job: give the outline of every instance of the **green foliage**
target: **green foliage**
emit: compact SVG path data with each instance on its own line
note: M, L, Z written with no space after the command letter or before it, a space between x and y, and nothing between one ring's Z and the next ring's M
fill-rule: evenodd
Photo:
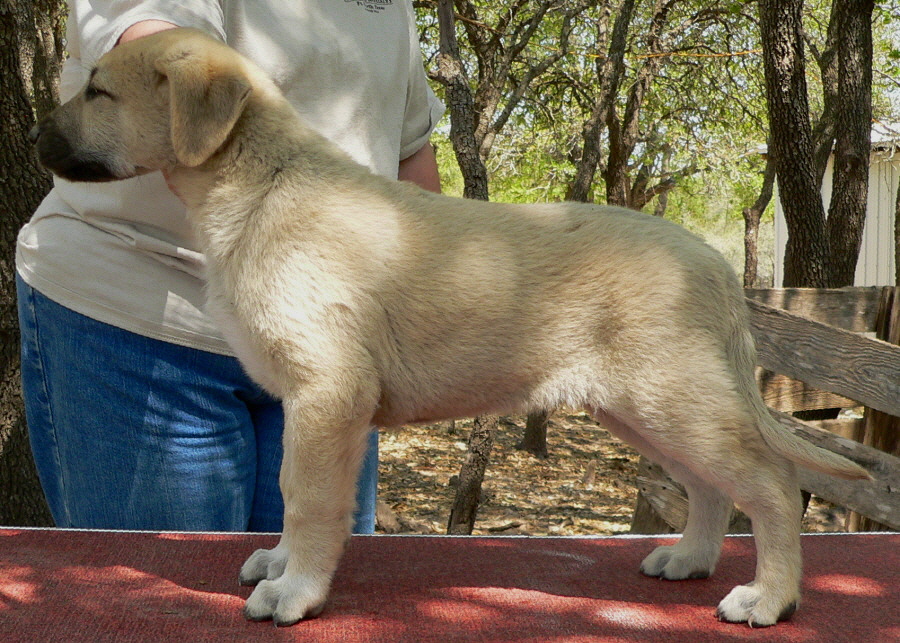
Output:
M727 221L743 222L742 210L756 199L762 184L762 173L764 161L758 153L748 152L743 158L735 159L733 165L720 167L717 171L702 172L687 178L669 196L668 217L700 233L708 229L713 229L720 223ZM771 220L772 211L771 207L768 211L768 220Z
M641 106L638 141L628 160L632 181L641 170L647 173L651 186L668 179L674 181L665 215L701 231L741 223L741 211L755 200L761 184L762 159L757 149L766 141L767 123L761 51L755 3L684 0L672 3L659 41L655 45L648 40L658 3L638 1L626 52L626 74L616 102L617 115L624 115L631 88L652 60L653 78ZM597 69L608 49L607 41L620 1L594 3L580 14L568 44L570 51L546 72L534 79L519 104L494 139L486 162L490 175L492 199L509 201L551 201L563 199L580 153L582 130L598 86ZM900 68L900 42L895 25L900 24L900 2L893 0L878 5L875 22L875 118L897 121ZM457 24L459 40L474 90L479 75L478 57L467 34L481 33L505 42L513 36L491 31L511 5L483 0L471 0L481 24ZM822 103L815 54L824 46L832 0L807 0L804 19L809 45L808 68L813 120ZM538 32L510 68L506 93L533 63L559 50L560 7L571 6L561 1L545 15ZM462 182L447 136L436 137L445 192L459 195ZM429 56L438 49L433 4L423 2L419 8L424 47ZM603 201L605 190L599 172L593 187L595 200ZM656 198L644 207L649 211L656 209ZM604 12L611 8L611 19L604 23ZM531 10L541 3L528 3Z
M443 193L453 196L461 197L463 193L463 178L460 169L453 152L452 145L447 134L442 128L433 134L431 141L435 150L441 182L441 188Z

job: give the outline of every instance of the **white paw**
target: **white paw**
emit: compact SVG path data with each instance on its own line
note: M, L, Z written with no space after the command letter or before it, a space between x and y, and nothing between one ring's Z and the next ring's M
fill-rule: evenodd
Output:
M257 585L245 604L244 613L247 619L255 621L273 620L276 626L288 626L306 618L312 618L319 615L324 608L330 583L328 579L309 574L284 574L274 580L261 580Z
M259 549L250 556L241 568L239 579L240 585L255 585L263 580L273 580L279 578L284 572L288 558L287 548L279 546L271 550Z
M730 622L746 622L752 627L764 627L773 625L779 621L789 618L797 608L798 600L773 600L765 596L762 592L752 585L736 586L720 603L717 610L719 620Z
M713 573L717 557L716 553L708 553L693 551L688 551L675 545L675 546L659 546L643 560L640 570L643 574L668 580L675 580L707 578Z

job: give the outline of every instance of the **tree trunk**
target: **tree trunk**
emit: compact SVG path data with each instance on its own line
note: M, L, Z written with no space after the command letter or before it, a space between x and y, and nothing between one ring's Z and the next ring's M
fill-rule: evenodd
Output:
M517 449L524 450L541 459L548 457L547 438L547 432L551 411L542 411L530 414L527 417L523 440L516 445Z
M668 205L668 199L669 191L664 191L658 195L657 199L657 203L654 209L654 215L660 218L664 218L666 214Z
M567 200L586 202L590 201L590 195L597 168L601 158L600 138L614 104L625 69L624 61L627 39L635 4L634 0L624 0L615 21L607 55L602 65L598 66L598 82L597 96L592 112L582 129L583 143L581 158L576 167L576 175L568 189L566 196ZM606 29L606 23L602 22L598 29L602 32ZM602 33L598 37L598 41L602 41Z
M50 176L39 168L26 135L35 122L34 112L47 112L57 99L58 75L62 51L62 12L60 3L47 1L23 2L0 0L0 75L4 80L4 90L0 95L0 118L6 133L0 152L0 208L4 212L0 248L0 383L0 525L45 526L51 524L51 519L38 482L28 442L20 384L19 332L16 307L14 257L16 233L32 213L51 186Z
M660 466L641 455L638 465L639 474L637 482L638 492L629 532L633 534L666 534L673 533L684 525L675 526L670 524L657 509L651 501L654 497L654 493L662 489L674 489L675 485ZM667 495L666 500L661 499L656 505L665 513L666 501L672 497ZM686 495L681 495L684 499L683 504L687 504Z
M825 215L813 165L812 136L809 115L802 33L802 0L761 0L759 9L771 143L769 152L773 157L779 182L779 192L788 230L788 239L786 248L784 286L811 287L826 287L828 280L827 269L828 241L825 231Z
M842 27L840 23L840 0L832 2L825 47L821 52L813 51L820 72L823 98L823 110L813 130L814 169L818 186L821 187L829 158L834 148L835 130L835 118L839 100L838 43Z
M853 285L860 250L867 209L868 183L872 113L871 98L873 49L872 40L872 17L874 2L870 0L834 0L841 7L838 12L841 34L838 45L839 91L840 100L835 113L836 142L834 160L832 196L826 224L830 250L829 265L829 288Z
M743 215L745 222L744 244L745 248L745 259L743 277L743 287L757 287L758 277L758 236L761 217L769 203L773 194L775 179L775 165L771 157L767 155L763 177L763 183L759 195L753 205L743 210Z
M625 69L624 57L627 49L627 40L635 5L635 0L623 0L616 17L605 58L599 58L597 63L598 88L591 114L582 127L582 148L580 158L576 165L576 175L567 189L566 200L590 203L593 184L602 153L601 146L601 135L610 117ZM527 419L525 435L519 447L541 458L547 457L548 451L546 441L550 410L539 413L530 414ZM610 8L606 7L597 25L597 39L598 49L606 45L610 14Z
M496 23L490 27L479 18L476 4L465 0L437 2L440 42L439 68L434 77L445 86L451 122L450 137L464 181L464 197L488 200L488 179L485 165L496 136L515 112L530 85L568 52L568 41L580 14L592 4L592 0L562 3L551 0L536 2L518 0L498 15ZM539 29L548 13L553 13L560 21L557 43L550 52L542 48L542 56L532 57L522 54L532 41L544 37ZM477 83L473 91L461 60L455 25L454 4L459 13L461 28L466 33L471 52L477 61Z
M475 418L473 428L468 441L468 452L460 473L456 496L450 514L447 533L465 535L472 534L481 496L481 488L493 443L493 438L498 425L498 418L493 416Z
M460 56L455 27L455 19L452 0L438 0L438 14L440 31L439 78L445 86L451 121L451 131L450 136L459 165L464 178L464 197L488 201L488 180L486 167L480 154L475 134L476 117L473 97ZM448 534L471 534L473 529L481 494L481 486L489 458L498 421L497 417L480 417L475 419L469 442L469 451L461 469L457 491L448 524Z
M483 200L488 200L488 181L487 170L479 152L479 146L475 136L476 118L472 93L460 55L458 41L456 36L454 10L452 0L439 0L437 8L439 21L440 37L438 61L438 78L446 89L445 95L450 115L451 126L450 137L457 160L464 178L464 197Z
M633 193L629 171L629 161L640 140L640 120L645 97L658 73L662 58L654 55L661 53L664 47L662 36L670 13L675 3L656 0L650 25L645 36L647 42L648 56L644 57L635 79L630 84L627 98L621 119L613 105L607 112L607 123L609 143L608 157L603 174L606 187L606 195L608 204L640 209L644 203L632 202Z

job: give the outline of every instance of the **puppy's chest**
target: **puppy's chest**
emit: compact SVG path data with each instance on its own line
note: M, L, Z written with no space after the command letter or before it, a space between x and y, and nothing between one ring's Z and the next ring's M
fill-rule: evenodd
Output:
M279 369L270 356L272 351L267 348L264 335L251 330L248 321L241 316L234 305L234 295L223 288L223 284L213 275L208 281L207 300L207 312L212 317L224 338L250 377L269 393L278 398L283 396L282 378L278 376Z

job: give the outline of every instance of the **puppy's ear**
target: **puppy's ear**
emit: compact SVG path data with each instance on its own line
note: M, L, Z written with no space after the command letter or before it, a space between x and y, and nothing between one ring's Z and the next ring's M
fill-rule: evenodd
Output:
M157 63L157 71L167 77L169 83L171 134L174 151L178 162L189 167L195 167L206 161L224 143L242 112L251 91L251 85L237 66L204 59L199 56L184 53L162 59Z

